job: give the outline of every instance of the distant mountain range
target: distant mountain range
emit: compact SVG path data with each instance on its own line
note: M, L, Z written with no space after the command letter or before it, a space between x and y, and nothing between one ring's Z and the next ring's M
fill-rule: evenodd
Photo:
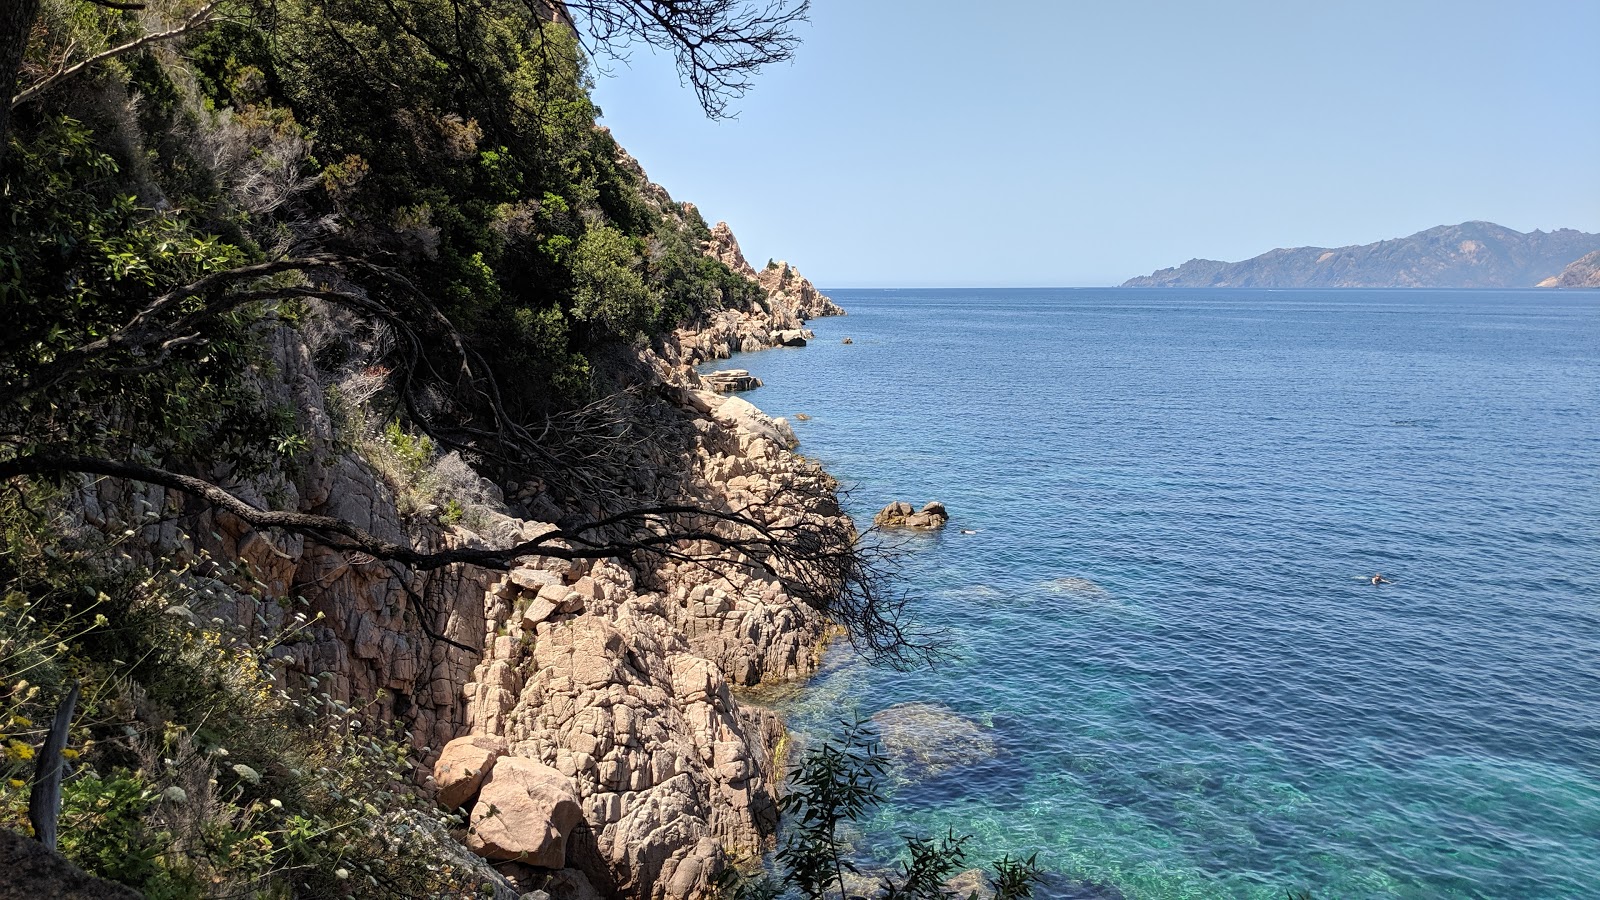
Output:
M1193 259L1180 266L1127 280L1122 287L1233 287L1278 288L1347 287L1377 288L1406 287L1475 288L1595 286L1599 259L1591 258L1600 248L1600 236L1569 229L1523 233L1489 222L1474 221L1452 226L1439 226L1402 238L1342 248L1306 247L1274 250L1241 262Z

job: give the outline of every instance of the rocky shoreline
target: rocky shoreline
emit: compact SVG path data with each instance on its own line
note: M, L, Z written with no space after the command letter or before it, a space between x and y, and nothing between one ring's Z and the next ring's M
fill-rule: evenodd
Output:
M704 896L729 858L760 855L776 826L776 753L784 728L773 713L738 701L732 689L804 678L814 671L829 628L822 616L749 561L730 558L715 566L664 559L645 571L624 559L573 562L536 556L503 573L460 567L425 574L250 527L173 491L86 478L72 505L79 525L107 532L135 528L141 561L206 554L243 564L269 597L304 597L312 621L294 642L276 648L280 684L290 689L323 691L336 703L369 703L366 717L406 733L419 761L418 786L468 814L472 828L455 836L505 875L496 895L510 897L539 886L555 897L611 896L657 900ZM652 381L648 413L685 453L659 475L683 500L719 511L762 507L782 495L785 511L850 528L836 500L834 479L796 452L789 424L716 389L693 368L704 361L783 343L810 318L843 312L786 263L753 271L725 223L717 225L705 249L763 287L767 302L719 313L637 352ZM505 500L478 530L403 514L394 491L336 432L321 374L301 336L285 327L274 335L275 378L264 388L298 410L311 442L305 465L233 486L257 505L336 515L384 538L432 548L525 540L551 529L537 487L484 485ZM204 613L242 632L268 634L285 626L288 606L222 590L217 607ZM170 513L155 524L140 524L149 509Z

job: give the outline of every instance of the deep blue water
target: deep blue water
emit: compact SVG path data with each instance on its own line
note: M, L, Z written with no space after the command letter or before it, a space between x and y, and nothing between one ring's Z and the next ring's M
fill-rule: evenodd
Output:
M1600 898L1600 296L1593 292L980 290L833 291L850 316L816 322L813 346L740 356L768 385L746 396L772 415L810 414L794 424L803 447L849 487L848 508L863 522L890 499L945 501L954 517L945 533L912 541L900 577L922 622L950 628L952 659L936 670L901 673L863 666L842 647L787 714L799 730L822 733L838 718L912 701L941 704L989 729L999 755L925 779L902 779L861 840L868 852L904 833L972 832L975 861L1032 850L1055 875L1042 897L1282 897L1289 887L1328 897ZM1374 588L1362 579L1380 570L1396 583Z

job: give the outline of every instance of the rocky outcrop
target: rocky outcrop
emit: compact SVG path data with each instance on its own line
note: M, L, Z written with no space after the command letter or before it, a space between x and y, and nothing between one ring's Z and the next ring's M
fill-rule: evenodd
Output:
M812 672L825 624L816 612L786 596L781 585L750 569L710 573L701 565L668 563L644 576L613 560L583 563L541 558L529 560L492 585L486 597L483 630L493 636L466 689L470 731L505 737L513 757L537 760L570 779L607 883L579 859L601 892L660 898L694 895L723 864L726 850L751 853L763 846L775 823L773 752L782 730L772 714L739 704L731 689ZM842 517L825 472L789 452L793 432L741 399L706 391L685 391L680 400L702 426L693 452L703 495L733 507L759 505L785 491L809 498L805 515Z
M743 309L724 309L708 314L704 320L677 330L654 350L672 379L700 387L700 381L688 369L711 360L727 358L737 352L749 352L776 346L803 346L815 335L802 327L808 319L844 314L844 310L820 292L793 267L776 261L758 273L749 266L728 224L719 221L702 247L705 254L722 262L760 286L766 298Z
M949 517L944 505L938 501L930 501L923 506L921 510L914 510L911 504L901 501L894 501L875 514L874 525L884 528L905 528L919 530L934 530L942 528L948 523Z
M1569 264L1558 274L1539 282L1538 287L1573 288L1591 288L1600 287L1600 249L1578 259Z
M758 282L767 291L772 305L791 308L801 321L828 316L844 315L844 310L827 297L819 292L812 283L786 262L776 261L769 264L757 277Z
M735 272L753 280L757 280L757 273L745 258L737 240L728 223L719 221L711 230L710 236L704 247L705 254L723 263Z
M762 386L763 382L748 371L743 369L728 369L700 375L702 382L710 389L717 392L739 392L751 390Z
M1305 247L1273 250L1240 263L1198 259L1124 282L1123 287L1210 287L1289 288L1338 287L1376 288L1399 287L1482 288L1531 287L1560 272L1571 261L1600 249L1600 235L1568 229L1522 233L1488 222L1476 221L1433 228L1402 238L1339 248Z

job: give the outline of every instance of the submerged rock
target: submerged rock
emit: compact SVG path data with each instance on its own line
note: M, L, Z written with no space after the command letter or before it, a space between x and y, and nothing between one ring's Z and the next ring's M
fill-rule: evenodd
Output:
M932 777L953 768L984 761L997 755L997 744L982 727L949 708L938 704L911 702L890 707L873 715L871 720L878 730L881 742L893 762L912 777Z
M1095 582L1085 578L1068 576L1054 579L1047 583L1047 589L1055 593L1073 595L1086 598L1099 599L1109 597L1109 592Z

